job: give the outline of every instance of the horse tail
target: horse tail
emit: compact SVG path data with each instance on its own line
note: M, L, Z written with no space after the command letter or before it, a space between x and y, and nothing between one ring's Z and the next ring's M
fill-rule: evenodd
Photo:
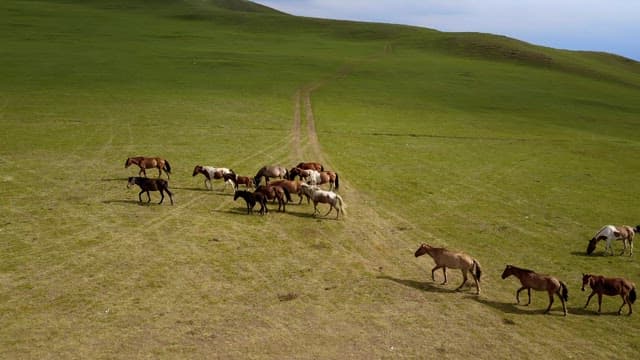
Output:
M282 187L282 188L284 191L287 201L288 202L292 202L292 201L289 190L285 187Z
M565 283L561 281L560 280L561 292L561 296L564 301L568 301L568 289Z
M165 160L164 165L164 170L168 173L170 174L171 172L171 167L168 160Z
M336 194L336 195L340 209L344 217L345 214L346 216L346 210L345 212L346 205L343 200L341 196Z
M338 173L336 173L335 186L335 190L338 190L339 188L339 178Z
M481 274L482 276L482 271L479 262L475 259L473 259L473 264L475 268L475 276L478 282L479 280L480 282Z
M636 298L636 290L635 285L631 290L629 294L629 301L632 305L635 302Z

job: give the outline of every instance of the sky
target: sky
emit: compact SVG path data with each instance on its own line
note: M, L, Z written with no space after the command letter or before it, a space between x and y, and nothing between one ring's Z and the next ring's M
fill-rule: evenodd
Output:
M640 0L253 0L253 1L293 15L333 19L413 25L449 32L480 32L507 36L538 45L573 50L604 51L640 61Z

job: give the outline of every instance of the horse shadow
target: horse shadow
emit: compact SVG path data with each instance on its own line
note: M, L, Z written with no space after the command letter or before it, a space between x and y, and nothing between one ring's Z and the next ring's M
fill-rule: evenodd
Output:
M155 205L153 201L151 203L143 202L142 203L137 200L133 200L133 199L129 200L117 199L115 200L106 200L102 201L102 203L111 205L112 204L127 204L129 205L136 204L140 206L145 206L158 205L156 201Z
M482 304L483 305L491 307L504 313L523 315L545 315L545 313L547 304L546 302L542 308L532 308L531 305L520 305L513 302L501 302L479 297L474 297L470 296L468 297ZM555 316L563 316L562 308L559 301L556 301L550 312L546 315ZM567 314L576 314L568 306L567 309Z
M414 280L406 279L401 279L397 278L387 275L381 275L376 277L379 279L389 280L399 284L419 290L428 292L447 293L453 293L457 292L456 290L443 288L435 285L438 283L430 282L423 282Z

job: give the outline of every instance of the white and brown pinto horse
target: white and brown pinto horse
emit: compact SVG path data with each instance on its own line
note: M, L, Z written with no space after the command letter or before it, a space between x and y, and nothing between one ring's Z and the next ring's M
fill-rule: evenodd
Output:
M264 166L259 169L254 178L255 187L259 186L262 179L264 177L267 184L269 182L269 178L277 178L281 179L285 178L285 179L289 178L289 174L287 169L285 167L277 165L273 165L269 166Z
M140 170L138 175L146 177L146 169L157 168L159 172L158 177L160 177L162 173L162 170L164 170L168 178L170 177L171 167L168 160L158 157L150 157L138 156L136 157L130 157L126 159L125 164L125 168L127 168L133 164L138 165Z
M463 282L456 290L461 289L467 281L467 273L470 273L475 282L476 288L476 293L480 295L480 288L479 284L482 271L477 260L464 253L450 251L445 248L439 247L433 247L427 244L421 244L414 254L417 257L427 254L433 259L436 265L432 270L432 280L435 280L435 271L441 268L443 269L444 279L443 285L447 283L447 268L458 269L462 270Z
M212 185L211 180L224 179L224 174L234 174L234 171L232 169L226 168L207 166L195 165L192 176L197 176L195 175L201 174L205 176L204 184L207 189L212 190ZM223 190L225 190L228 183L234 186L232 180L225 180L224 186Z
M317 203L325 203L330 205L329 211L323 216L327 216L335 207L337 213L336 216L336 220L342 212L344 218L345 212L345 205L343 200L341 196L333 192L320 189L319 187L306 184L302 183L301 185L303 193L307 196L313 201L314 205L314 211L313 215L319 212L317 208Z
M588 255L592 254L595 249L598 242L602 240L606 240L605 255L609 249L611 255L614 255L612 244L613 240L622 240L624 247L620 255L623 255L629 244L630 250L630 256L633 255L633 240L635 231L632 227L624 225L617 226L611 225L606 225L597 232L589 242L587 249L587 253Z
M306 182L311 185L320 185L324 184L329 183L329 191L339 190L339 177L337 173L333 171L320 171L308 169L302 169L297 167L290 170L289 177L291 180L295 179L295 176L299 176L301 180Z

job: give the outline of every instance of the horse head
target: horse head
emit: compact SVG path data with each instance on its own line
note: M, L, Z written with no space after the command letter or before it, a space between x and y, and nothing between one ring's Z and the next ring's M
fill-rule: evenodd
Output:
M135 185L135 177L129 177L128 179L127 188L129 188L134 185Z
M582 286L581 290L584 291L585 291L585 286L588 284L590 284L590 281L593 276L594 275L588 274L584 274L583 272L582 281Z
M127 158L125 162L125 163L124 167L127 168L131 165L133 161L132 162L132 158Z
M414 256L417 257L421 256L428 252L428 250L430 247L429 245L422 243L419 248L415 251Z
M596 244L598 240L595 237L590 240L586 251L587 255L591 255L595 249L596 248Z
M513 266L511 265L506 265L505 269L502 274L501 277L502 279L506 279L509 276L513 274Z
M195 176L203 171L202 166L200 165L196 165L194 168L192 176Z

